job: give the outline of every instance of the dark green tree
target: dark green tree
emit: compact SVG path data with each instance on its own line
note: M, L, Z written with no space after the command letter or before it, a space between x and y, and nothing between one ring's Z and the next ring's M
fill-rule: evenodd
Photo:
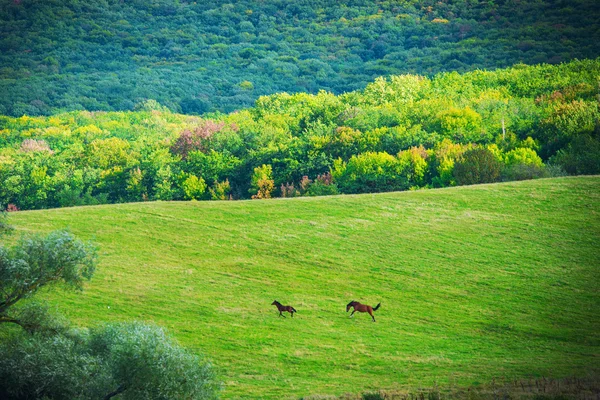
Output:
M499 180L501 169L501 165L492 152L485 148L476 148L465 151L455 164L453 174L458 185L466 185L495 182Z

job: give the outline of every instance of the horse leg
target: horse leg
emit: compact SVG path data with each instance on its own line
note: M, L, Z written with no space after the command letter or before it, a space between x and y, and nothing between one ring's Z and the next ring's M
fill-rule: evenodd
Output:
M294 312L292 311L290 311L291 316L293 319Z
M351 312L350 317L354 317L353 316L356 311L356 309L354 309L352 313Z
M282 312L281 310L279 316L284 317L285 319L285 317L282 313Z
M373 314L371 310L368 310L368 311L371 316L373 320L373 322L376 322Z

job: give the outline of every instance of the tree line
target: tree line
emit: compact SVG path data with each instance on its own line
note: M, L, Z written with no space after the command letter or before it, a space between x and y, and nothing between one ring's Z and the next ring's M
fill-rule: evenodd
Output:
M430 78L418 75L402 75L378 78L362 90L336 95L329 92L288 94L284 93L260 97L251 108L226 114L214 113L200 117L173 113L154 100L144 102L134 112L69 112L46 117L0 117L0 201L14 210L153 200L215 200L377 192L524 179L571 174L594 174L600 172L600 128L599 93L600 59L575 61L558 65L517 65L501 70L442 73Z

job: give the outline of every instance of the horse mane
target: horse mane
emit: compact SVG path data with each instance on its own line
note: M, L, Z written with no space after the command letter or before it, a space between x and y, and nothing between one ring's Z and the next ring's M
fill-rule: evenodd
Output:
M353 301L350 302L347 306L347 307L352 305L357 302L353 300Z

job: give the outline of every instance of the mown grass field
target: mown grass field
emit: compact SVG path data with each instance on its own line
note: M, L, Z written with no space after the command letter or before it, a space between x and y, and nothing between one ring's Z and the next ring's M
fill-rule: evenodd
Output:
M148 320L167 327L182 344L213 359L225 386L223 398L291 398L314 394L338 394L376 389L402 389L442 384L470 385L502 378L581 376L600 373L600 177L577 177L386 194L228 202L163 202L99 206L13 213L10 221L22 232L43 232L66 227L80 237L94 240L100 248L101 263L84 293L56 292L44 293L64 313L83 326L121 320ZM365 313L349 319L344 306L351 300L381 305L374 324ZM274 298L299 310L295 318L278 318L275 307L270 305Z

